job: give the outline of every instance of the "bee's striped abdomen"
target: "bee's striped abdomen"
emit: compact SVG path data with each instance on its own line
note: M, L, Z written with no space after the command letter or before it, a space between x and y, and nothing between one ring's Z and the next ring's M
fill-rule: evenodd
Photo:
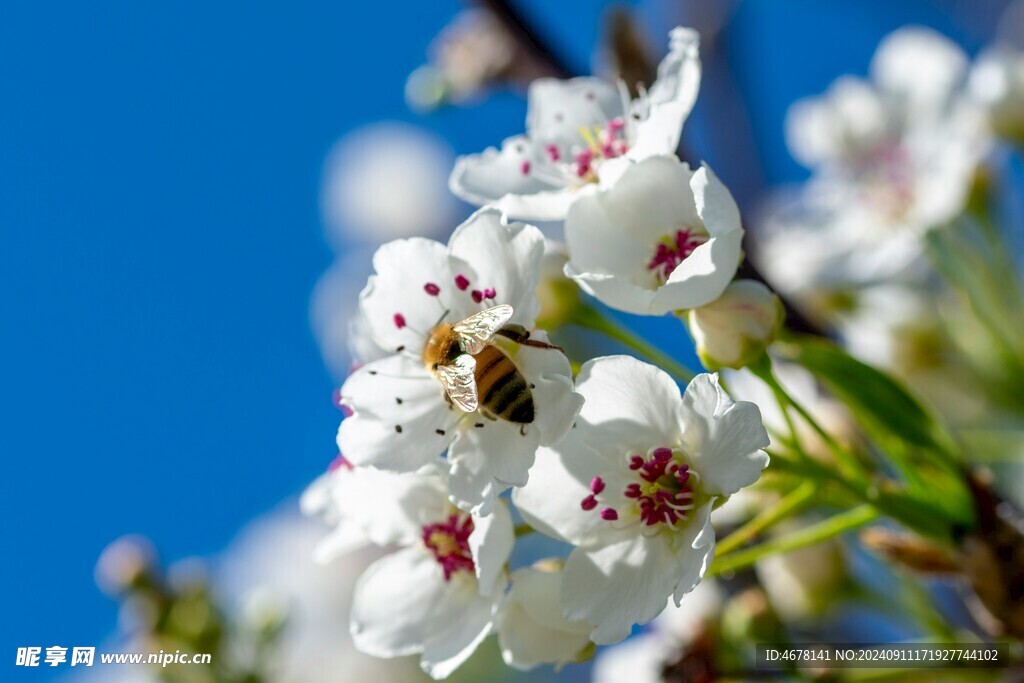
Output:
M507 421L519 424L531 424L534 419L534 404L531 390L525 378L512 361L495 345L487 345L475 358L477 363L475 376L480 404L494 415Z

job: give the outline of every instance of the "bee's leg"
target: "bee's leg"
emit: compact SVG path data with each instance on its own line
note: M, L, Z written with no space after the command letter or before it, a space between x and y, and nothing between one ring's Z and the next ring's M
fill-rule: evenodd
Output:
M486 418L491 421L497 421L498 417L485 407L481 406L479 409L480 414Z
M530 331L521 325L515 324L508 324L497 330L496 334L503 336L519 344L539 348L552 349L563 351L561 347L551 344L530 339Z
M521 436L526 436L526 431L527 425L525 424L521 424L520 428L520 432Z

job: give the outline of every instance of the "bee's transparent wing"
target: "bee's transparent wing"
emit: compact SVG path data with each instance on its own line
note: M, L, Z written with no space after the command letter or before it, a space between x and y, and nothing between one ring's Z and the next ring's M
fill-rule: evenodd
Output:
M478 407L478 400L477 387L474 374L476 366L476 362L474 358L466 353L457 357L454 363L450 365L441 365L436 368L436 374L451 401L459 408L466 412L475 412Z
M494 335L509 319L513 313L513 308L508 305L498 305L475 314L453 326L453 330L457 335L461 349L468 354L478 354Z

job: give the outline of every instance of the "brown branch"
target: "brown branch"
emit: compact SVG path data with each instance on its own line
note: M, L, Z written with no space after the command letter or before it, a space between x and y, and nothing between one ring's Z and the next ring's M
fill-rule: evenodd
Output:
M475 0L477 4L489 10L503 24L506 29L528 52L544 63L554 77L563 78L570 78L576 75L556 51L544 40L534 27L515 7L511 0Z

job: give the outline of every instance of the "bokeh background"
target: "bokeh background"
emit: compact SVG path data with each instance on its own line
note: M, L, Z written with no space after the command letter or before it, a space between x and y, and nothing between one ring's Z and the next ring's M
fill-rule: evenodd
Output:
M446 170L416 177L423 157L449 164L453 155L477 151L521 130L526 106L520 91L499 89L477 103L420 114L406 104L405 80L426 58L428 44L465 4L454 1L245 3L12 2L0 5L0 405L5 606L2 634L5 680L49 680L68 673L67 668L9 671L17 646L103 645L116 629L117 607L94 583L94 563L109 541L131 531L154 539L165 561L221 556L251 520L280 507L295 508L295 497L334 458L338 415L330 396L347 359L317 345L333 333L323 303L351 306L377 237L336 207L336 163L364 163L378 187L394 180L401 201L417 177L443 192ZM692 24L704 34L705 84L683 137L688 158L707 160L748 210L767 188L801 180L807 173L790 158L783 137L784 112L796 98L822 92L839 73L864 73L879 39L908 22L934 27L973 54L993 39L1008 2L949 0L739 0L720 4L650 0L628 4L656 45L672 24ZM609 4L590 0L518 0L517 5L573 71L590 72ZM434 195L420 199L430 210L418 217L425 232L447 233L470 208ZM296 552L293 573L299 575L309 558ZM375 165L376 152L389 155L391 166ZM662 340L680 354L685 339ZM345 275L334 282L319 279L327 271ZM1020 158L1010 163L1021 179Z

